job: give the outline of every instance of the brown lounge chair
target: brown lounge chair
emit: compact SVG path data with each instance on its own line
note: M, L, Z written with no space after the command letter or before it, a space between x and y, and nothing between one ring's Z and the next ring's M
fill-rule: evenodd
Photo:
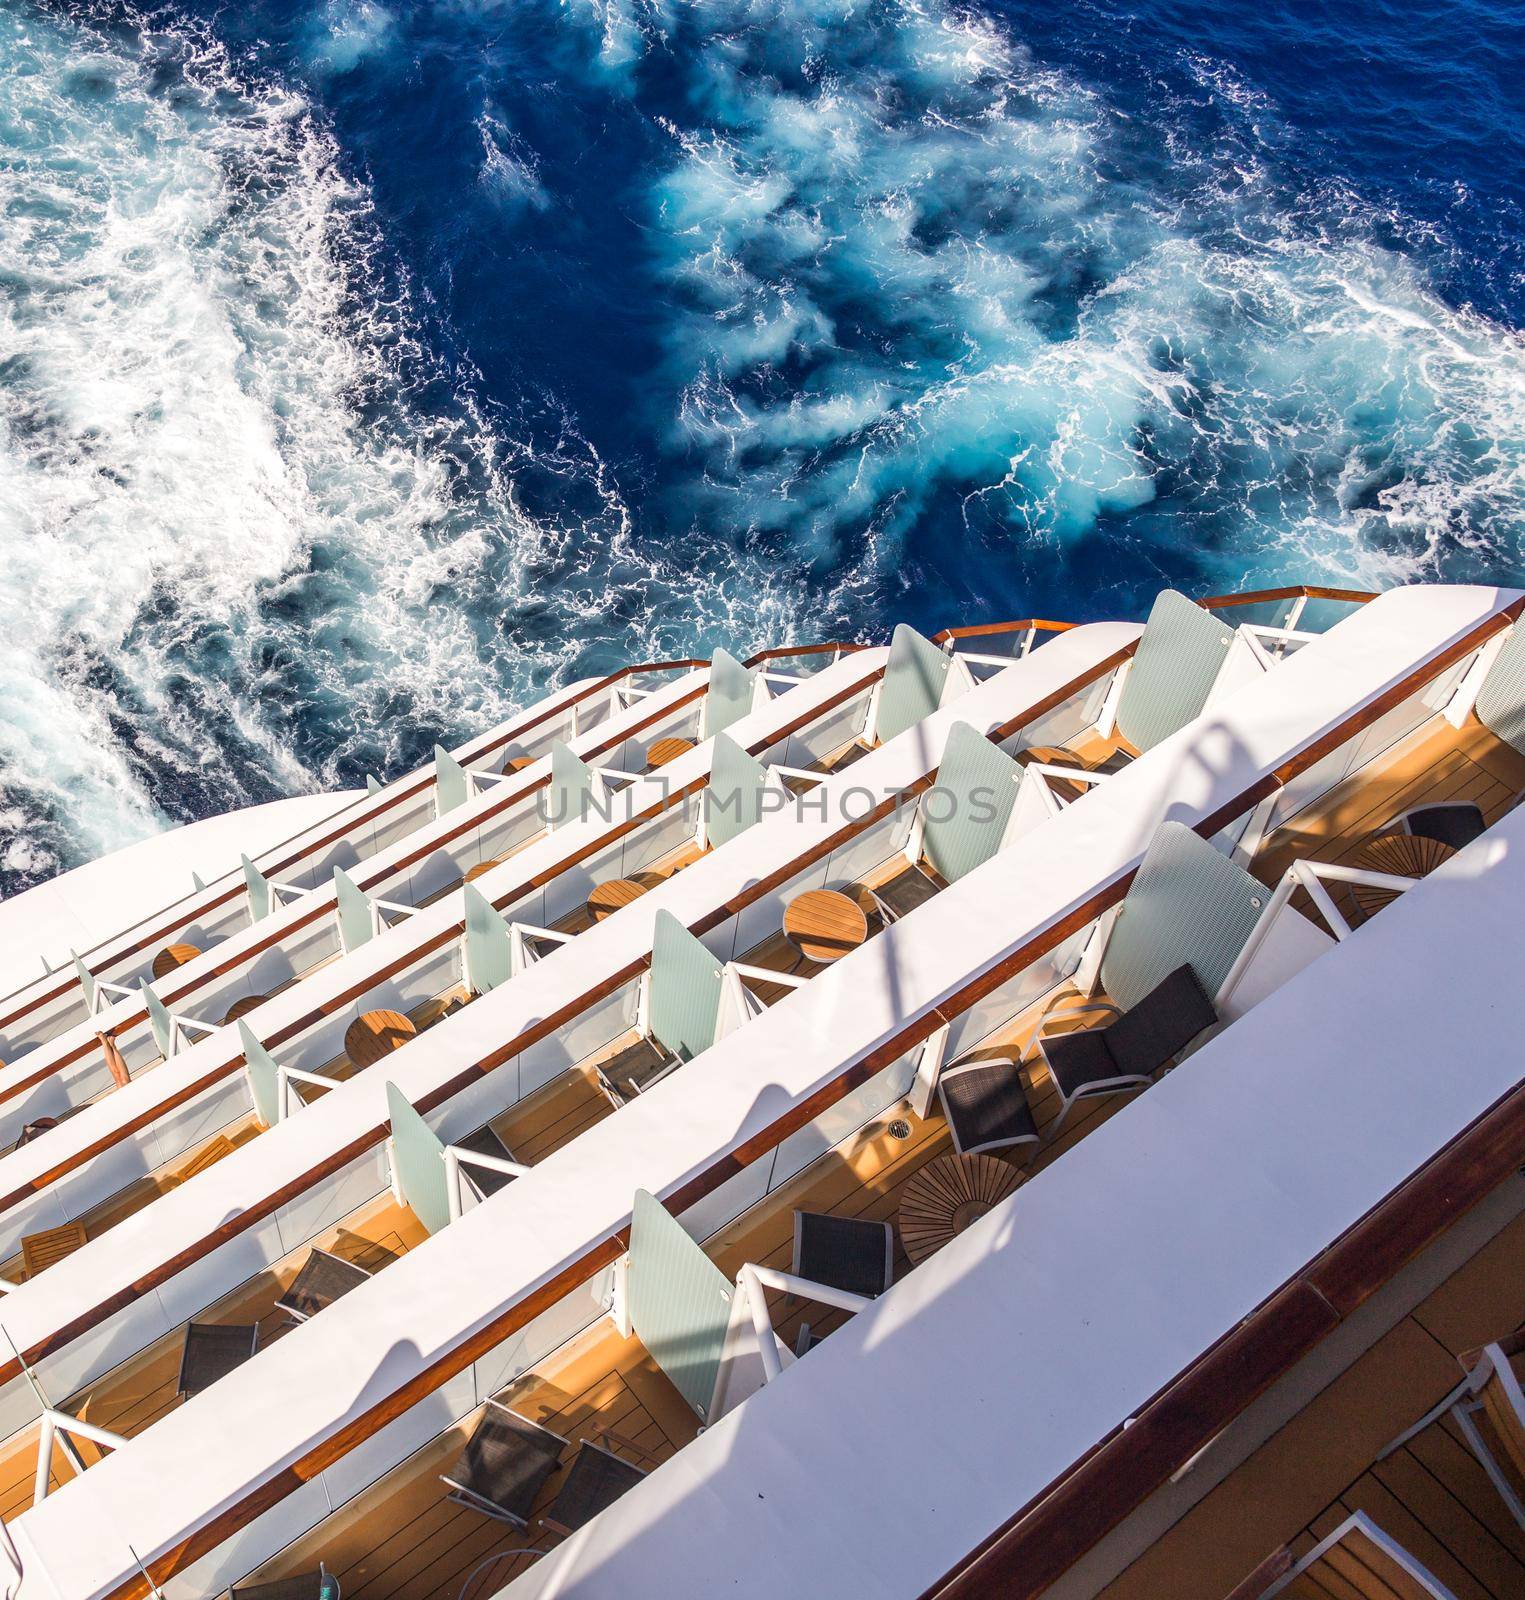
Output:
M1049 1129L1057 1128L1075 1100L1096 1095L1140 1089L1217 1019L1216 1011L1190 965L1184 965L1171 973L1126 1013L1108 1003L1071 996L1060 1002L1072 1017L1088 1012L1112 1018L1108 1026L1039 1038L1035 1048L1045 1061L1060 1099L1060 1109ZM965 1156L1038 1141L1039 1132L1029 1106L1017 1062L1008 1055L951 1066L941 1074L937 1091L956 1151Z
M626 1460L595 1440L581 1439L578 1455L560 1485L551 1506L540 1523L553 1533L568 1535L586 1524L644 1478L647 1470ZM599 1437L649 1459L655 1466L658 1458L632 1442L606 1431Z
M348 1261L314 1247L303 1266L276 1304L276 1308L299 1321L307 1320L368 1280L372 1273Z
M256 1351L258 1332L257 1324L212 1324L192 1322L187 1325L177 1386L179 1395L189 1399L252 1358Z

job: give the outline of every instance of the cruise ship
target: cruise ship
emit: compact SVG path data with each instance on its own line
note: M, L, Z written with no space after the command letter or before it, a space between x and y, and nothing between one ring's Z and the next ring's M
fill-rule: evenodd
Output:
M1003 1596L1003 1600L1519 1600L1525 1591L1525 1061L1516 1013L1525 920L1525 595L1507 587L1412 585L1375 595L1308 586L1196 599L1166 589L1143 617L1078 624L1047 618L657 663L570 685L398 781L211 818L83 866L0 907L0 1546L7 1600L484 1600Z

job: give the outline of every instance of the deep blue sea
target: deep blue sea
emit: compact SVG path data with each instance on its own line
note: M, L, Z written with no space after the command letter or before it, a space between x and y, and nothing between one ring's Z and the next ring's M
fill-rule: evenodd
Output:
M942 0L269 0L139 7L0 0L0 889L15 889L175 819L409 766L558 682L626 660L1007 617L1138 614L1164 582L1198 592L1293 579L1381 586L1416 577L1525 578L1525 9L1506 0L1103 0L959 6Z

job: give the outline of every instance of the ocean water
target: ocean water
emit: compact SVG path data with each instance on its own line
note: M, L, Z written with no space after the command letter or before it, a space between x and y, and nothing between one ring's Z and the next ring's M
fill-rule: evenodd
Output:
M1165 581L1198 592L1296 579L1380 586L1419 577L1525 579L1525 12L1500 0L1345 4L1116 0L958 6L943 0L273 0L141 7L0 0L0 887L9 892L179 818L407 767L566 678L638 659L1015 616L1136 614Z

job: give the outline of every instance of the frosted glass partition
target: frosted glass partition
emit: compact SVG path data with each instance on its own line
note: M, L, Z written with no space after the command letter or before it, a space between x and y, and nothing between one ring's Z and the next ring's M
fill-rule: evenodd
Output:
M1189 963L1209 995L1215 995L1263 911L1269 892L1244 870L1183 824L1166 822L1155 833L1121 907L1102 960L1100 975L1103 989L1120 1007L1132 1007L1176 968Z
M340 934L345 951L353 951L368 941L374 933L371 904L367 896L341 868L334 871L334 886L337 902Z
M468 984L475 995L485 994L511 977L511 942L508 925L491 904L471 883L462 888L465 919L465 967Z
M280 1080L278 1065L245 1023L240 1019L237 1025L245 1061L245 1074L256 1114L266 1129L273 1127L280 1118Z
M935 786L925 795L921 803L924 818L923 849L934 867L950 884L989 859L1000 846L1015 803L1024 768L970 725L959 721L950 728Z
M1281 827L1344 780L1438 716L1476 655L1469 654L1384 715L1293 779L1280 791L1265 830L1268 834Z
M1475 708L1479 721L1497 737L1520 753L1525 754L1525 628L1516 625L1489 668L1477 695Z
M716 1039L724 967L668 910L660 909L655 916L651 964L649 1029L652 1036L672 1053L686 1061L710 1048Z
M650 1193L638 1189L634 1196L627 1277L628 1308L632 1329L661 1369L702 1421L708 1416L729 1318L733 1287L685 1229Z
M434 749L435 775L435 806L437 815L442 816L449 811L466 804L470 796L471 788L466 771L458 761L443 747L436 745Z
M1063 746L1097 722L1116 674L1114 669L1068 698L1042 717L1024 725L1000 744L1002 748L1012 755L1037 747Z
M701 738L707 739L729 727L749 714L752 708L754 692L754 673L723 649L718 649L712 658L701 726Z
M887 742L924 719L938 708L952 658L905 623L895 628L881 686L875 733L879 743Z
M763 751L761 757L765 765L783 765L808 768L864 735L873 694L871 687L850 697L832 711Z
M711 848L719 848L759 821L762 815L763 797L768 785L767 771L763 764L724 734L719 734L714 742L710 781L704 795L707 841Z
M269 881L255 866L247 855L241 855L240 860L245 880L250 920L257 922L269 914L272 907L272 893Z
M1172 589L1157 596L1118 701L1117 730L1142 753L1183 727L1201 712L1234 639L1234 627Z
M440 1231L450 1223L444 1158L444 1144L396 1086L389 1081L386 1090L391 1130L391 1156L397 1184L404 1200L423 1226L432 1234Z
M581 760L566 744L558 744L552 749L550 782L541 793L540 812L543 822L550 829L586 820L590 813L595 787L600 781L589 765Z

